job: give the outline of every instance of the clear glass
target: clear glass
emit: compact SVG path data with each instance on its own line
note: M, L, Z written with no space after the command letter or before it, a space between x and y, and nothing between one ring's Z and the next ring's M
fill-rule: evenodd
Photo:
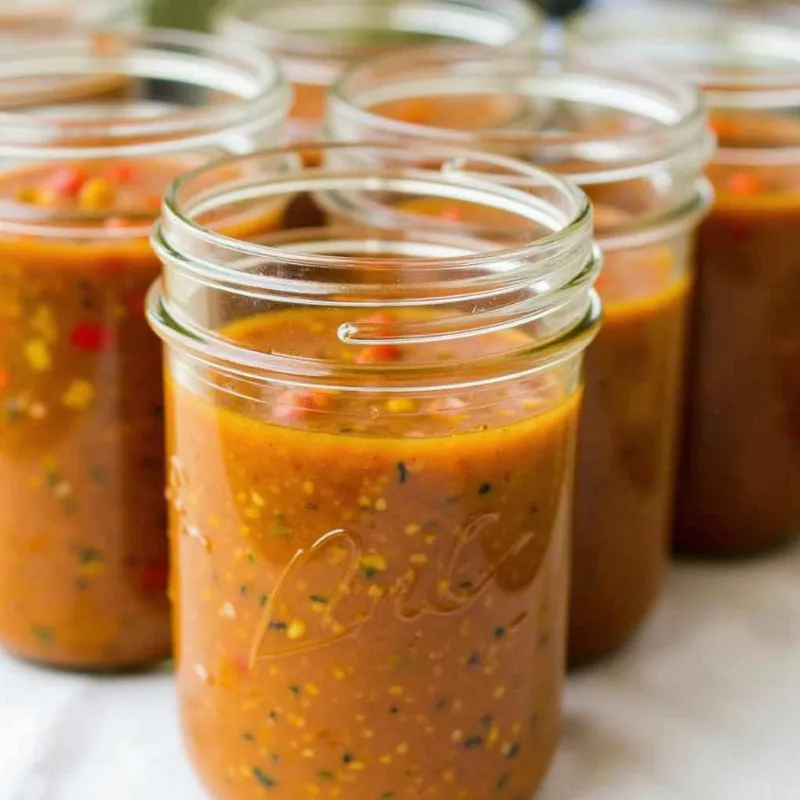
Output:
M490 3L479 0L295 0L289 4L282 0L235 0L226 5L218 24L224 33L241 41L249 41L278 56L295 90L292 130L295 140L315 139L324 114L326 89L345 68L359 61L401 46L439 40L474 42L489 46L528 45L537 36L541 22L535 11L535 4L524 0L494 0Z
M148 329L143 312L144 293L160 270L147 238L168 180L221 154L247 152L266 143L279 143L290 94L274 63L260 52L209 37L167 31L104 33L73 32L0 52L0 94L41 91L41 103L30 102L26 110L0 113L0 613L0 643L14 654L46 664L93 670L139 667L170 655L169 610L166 594L167 549L164 488L162 367L159 343ZM102 96L54 96L40 86L87 77L113 83L117 89Z
M331 89L327 134L333 137L391 138L406 141L445 140L519 157L572 177L594 201L596 238L604 253L604 269L597 287L604 304L604 327L589 353L578 459L569 653L572 664L593 659L620 647L645 620L660 592L667 568L667 542L672 520L679 414L681 405L686 315L691 293L694 233L710 197L701 173L711 148L704 108L697 92L677 82L606 59L601 63L583 57L495 54L471 47L438 46L416 51L414 59L392 56L357 65ZM430 205L429 211L451 227L476 224L475 213L449 204ZM485 215L487 225L498 222Z
M453 149L363 145L328 145L312 155L320 167L294 171L300 151L269 152L197 171L174 184L153 239L164 264L164 279L149 296L150 322L166 343L169 477L179 691L184 731L196 770L218 800L248 800L268 788L276 800L296 800L312 786L349 797L472 796L529 797L544 775L557 743L566 623L569 512L582 352L598 328L599 304L591 287L597 271L588 203L579 190L524 164ZM445 233L426 215L399 229L390 214L361 219L326 215L313 227L264 231L259 221L293 205L299 192L319 205L401 207L436 198L461 198L506 217L522 243L484 238L475 231ZM488 169L506 174L518 188L490 183L479 176ZM235 221L250 229L240 239L219 234Z
M647 29L632 29L618 20L586 18L584 30L594 41L675 69L704 88L719 146L708 174L716 189L716 203L699 236L697 301L694 313L686 417L679 488L676 542L680 550L714 556L743 555L785 542L800 531L800 438L800 323L794 308L798 299L796 270L800 236L800 30L786 25L773 27L720 11L686 19L682 27L651 20Z

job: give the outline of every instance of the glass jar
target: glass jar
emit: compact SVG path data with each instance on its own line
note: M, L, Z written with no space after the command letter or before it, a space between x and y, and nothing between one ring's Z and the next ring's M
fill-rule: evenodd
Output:
M316 154L321 167L287 175L299 151L273 151L196 171L172 185L154 240L166 272L149 297L150 322L166 343L170 520L173 550L178 676L183 725L194 765L218 800L248 800L268 789L275 800L291 800L317 791L343 797L530 797L541 779L557 744L566 621L569 511L582 353L598 325L599 305L591 287L597 269L588 204L580 191L522 163L450 149L331 144ZM282 206L301 190L328 206L377 205L391 222L393 209L430 198L462 198L514 221L522 244L439 231L435 220L421 215L412 228L334 215L323 226L241 239L219 235L220 226ZM528 188L503 187L480 178L488 168Z
M299 0L289 3L281 0L232 0L218 22L223 33L239 41L249 41L278 56L288 77L295 87L295 104L292 114L292 138L297 141L315 139L324 114L326 89L345 68L361 60L401 46L435 40L451 40L499 46L530 42L537 34L540 22L533 3L522 0L427 0Z
M221 154L244 152L278 141L291 98L275 63L257 51L204 36L165 31L104 33L99 49L95 33L76 31L1 51L0 87L85 77L126 76L126 96L50 101L21 112L0 114L0 625L0 643L14 654L46 664L85 669L121 669L157 662L170 654L169 609L166 595L167 553L164 489L162 369L159 345L148 328L143 311L144 293L160 270L147 238L165 186L175 176Z
M701 174L710 146L702 102L697 92L674 81L607 62L539 55L488 54L470 47L435 46L418 50L413 59L394 55L354 67L332 88L327 132L334 137L414 141L441 140L520 157L563 174L580 184L594 203L596 238L604 253L604 268L597 285L604 307L604 328L589 352L578 458L569 650L571 663L583 662L612 651L624 643L649 614L665 578L672 513L679 414L681 406L686 314L691 295L694 234L710 195ZM446 202L428 206L449 228L476 224L475 211ZM484 214L487 226L497 221Z
M800 338L800 322L794 309L800 300L796 272L800 232L800 30L766 26L731 14L706 12L673 24L651 19L647 28L629 27L616 17L586 17L584 30L595 41L663 65L690 78L704 88L719 146L708 174L716 189L716 201L699 239L697 298L694 311L685 428L681 462L675 542L680 551L715 556L740 556L783 543L800 532Z

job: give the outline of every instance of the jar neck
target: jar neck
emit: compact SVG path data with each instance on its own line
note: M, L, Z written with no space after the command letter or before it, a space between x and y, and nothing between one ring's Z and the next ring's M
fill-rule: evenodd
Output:
M388 387L439 385L444 371L455 384L501 379L570 358L584 347L596 329L599 307L591 288L599 263L591 242L591 217L586 199L578 190L536 169L505 159L443 148L409 149L362 144L324 146L319 169L298 168L295 151L273 151L199 170L178 180L166 198L164 215L153 242L165 268L163 297L150 305L155 327L166 339L204 359L247 366L254 376L324 382L330 389L359 385L377 370L350 361L322 362L240 346L224 333L235 320L219 309L246 308L248 315L302 309L321 313L333 309L346 310L338 331L343 347L355 353L364 346L401 345L426 355L409 364L380 366ZM506 217L507 230L515 229L518 245L506 237L488 238L479 231L445 231L436 219L412 210L420 202L461 200ZM243 223L254 229L274 210L290 202L301 193L329 209L327 224L235 238L224 233ZM428 354L456 339L535 329L536 337L512 336L504 350L478 360L460 376ZM506 170L514 185L493 184L479 177L490 164L495 171ZM377 309L401 315L390 324L369 318ZM211 216L213 229L202 223Z
M523 0L494 0L490 4L474 0L400 0L389 3L384 0L299 0L289 3L279 0L239 0L228 6L220 21L221 30L240 41L247 41L279 56L290 80L297 83L327 86L349 65L397 47L438 41L472 42L490 46L503 46L532 41L542 23L532 4Z
M20 162L33 163L184 154L209 150L241 152L278 140L290 101L290 91L274 61L257 50L210 36L165 30L102 31L72 28L62 35L36 38L0 52L0 158L7 163Z
M327 135L333 139L437 140L521 158L562 174L579 183L599 208L609 206L615 214L602 214L599 238L628 231L658 236L661 226L691 225L707 203L701 176L713 146L700 93L684 85L647 72L632 74L629 65L599 64L571 56L499 54L475 47L435 46L416 50L414 59L397 55L362 63L345 73L330 90Z

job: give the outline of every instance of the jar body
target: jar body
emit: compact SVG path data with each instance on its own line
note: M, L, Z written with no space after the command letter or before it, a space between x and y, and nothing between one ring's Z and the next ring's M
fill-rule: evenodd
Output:
M432 136L464 141L491 152L511 152L573 177L593 200L596 233L605 263L597 285L604 307L604 325L586 356L586 388L579 435L574 522L569 643L569 660L572 665L593 660L620 647L649 615L663 583L668 557L668 533L673 519L676 460L686 344L685 327L692 286L693 243L698 221L707 204L702 176L707 140L701 101L695 92L646 73L636 77L610 60L601 64L563 57L486 56L464 47L460 52L433 49L417 55L412 64L387 58L354 68L333 88L329 126L333 135ZM451 204L428 209L447 225L473 219L474 212ZM629 130L654 132L654 141L643 138L632 148L627 139ZM497 223L490 214L483 215L485 228ZM655 111L647 106L654 97L661 107Z
M408 796L434 786L442 798L531 795L543 777L558 741L566 620L570 496L578 395L574 391L549 412L507 424L500 415L477 431L453 435L452 421L442 418L440 433L418 438L390 431L369 435L369 401L351 433L345 420L326 432L276 420L289 416L262 400L244 412L223 392L207 389L214 381L178 352L168 354L169 481L179 688L184 730L194 765L215 797L227 800L258 798L267 785L277 798L296 798L308 784L336 787L351 797ZM403 398L386 395L380 407L391 408ZM225 385L240 395L242 389L227 375Z
M321 167L281 177L274 170L275 152L241 160L241 184L230 180L230 165L198 171L174 186L154 241L165 266L163 283L149 294L149 321L167 344L168 489L181 717L194 766L213 795L223 800L250 800L269 793L288 800L309 791L361 798L435 794L441 798L528 797L537 789L557 746L565 649L570 510L583 351L598 326L599 305L591 288L597 269L588 202L574 186L519 162L452 149L328 143L315 151ZM333 212L318 226L235 243L185 223L215 207L239 215L281 195L285 204L300 190ZM446 233L427 215L406 216L409 202L457 196L523 224L521 243ZM531 189L509 187L477 178L489 162ZM443 163L460 165L443 176ZM262 176L257 193L249 176Z
M4 413L0 427L0 483L3 495L0 540L0 644L26 659L74 668L128 667L160 661L170 653L169 609L166 597L167 547L164 532L161 363L159 347L147 328L141 304L147 287L159 270L145 239L119 246L16 240L0 236L0 362L3 368L2 398Z
M140 668L169 658L171 649L166 520L161 346L148 327L144 311L144 294L161 269L148 237L166 185L186 169L225 151L226 136L278 138L279 131L262 120L252 128L245 102L220 81L207 96L210 111L215 98L239 113L234 124L186 124L194 110L154 99L150 90L183 88L170 71L189 62L213 61L222 77L235 73L242 91L269 95L269 85L252 76L263 66L266 75L271 64L255 51L252 70L246 59L224 63L210 37L181 37L178 59L169 32L108 33L110 69L92 31L72 31L66 36L32 41L0 59L0 75L13 71L33 84L59 80L52 65L42 68L44 50L68 80L104 79L131 54L156 72L122 76L132 91L130 100L50 97L44 105L53 116L27 112L3 115L0 147L0 499L0 645L22 658L58 667L92 671ZM204 88L192 83L193 97Z
M579 436L570 609L569 660L572 665L582 664L614 651L625 643L647 617L660 594L667 569L674 505L675 475L683 397L687 320L692 292L694 229L653 246L604 249L604 271L597 286L604 302L604 326L586 357L585 394Z
M717 201L709 218L702 227L699 242L697 296L693 312L692 341L675 536L676 546L682 551L706 555L735 556L763 550L789 540L800 531L800 496L796 490L800 480L800 323L793 309L799 298L795 271L800 243L800 165L790 162L768 166L738 164L734 167L719 161L709 172L717 188ZM749 176L753 186L742 193L736 187Z

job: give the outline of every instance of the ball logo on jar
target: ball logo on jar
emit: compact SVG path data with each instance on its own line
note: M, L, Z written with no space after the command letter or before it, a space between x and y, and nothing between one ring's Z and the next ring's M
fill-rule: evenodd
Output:
M499 551L487 550L484 539L489 538L500 520L499 513L480 513L466 521L452 538L452 544L430 554L409 552L409 548L384 554L366 547L359 533L342 528L332 530L319 537L310 548L299 548L279 577L256 629L249 656L250 668L265 660L302 653L332 644L356 633L368 623L382 604L391 604L395 619L410 623L427 614L444 615L461 612L474 602L495 580L500 569L528 549L536 537L532 531L518 538L506 549ZM294 613L309 597L314 613L300 617ZM513 624L519 625L526 615L522 614Z

